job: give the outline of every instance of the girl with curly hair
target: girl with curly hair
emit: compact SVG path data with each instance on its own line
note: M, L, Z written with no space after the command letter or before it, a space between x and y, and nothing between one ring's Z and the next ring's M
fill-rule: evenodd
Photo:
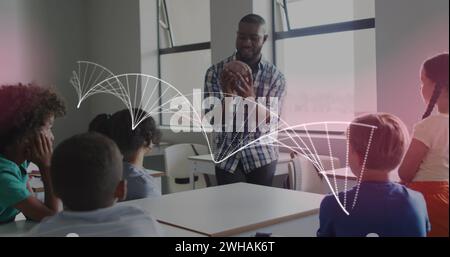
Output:
M59 201L54 195L50 179L50 162L54 137L52 131L54 119L65 114L65 105L56 93L49 89L32 84L25 85L24 84L0 86L0 223L14 221L16 215L22 212L27 218L37 221L54 214L58 211ZM43 203L35 197L30 187L26 170L30 161L34 163L39 167L45 191L45 199Z

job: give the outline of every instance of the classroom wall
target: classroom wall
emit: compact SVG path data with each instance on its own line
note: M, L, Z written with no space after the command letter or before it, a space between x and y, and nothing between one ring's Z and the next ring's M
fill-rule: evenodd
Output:
M268 23L268 28L271 29L270 21L271 21L271 0L229 0L225 1L221 0L211 0L210 5L211 29L211 39L212 65L231 55L235 50L235 42L238 25L239 20L245 15L253 12L258 13L264 16ZM191 143L206 144L206 140L202 133L196 133L192 132L188 133L174 133L169 129L165 129L163 135L163 140L172 143ZM271 42L268 42L264 48L264 52L265 58L271 60ZM210 139L212 134L208 133Z
M239 20L244 16L251 13L255 13L265 18L267 25L268 33L271 34L272 28L271 24L272 18L272 0L229 0L225 1L221 0L211 0L210 9L211 7L211 39L212 59L212 63L216 63L229 56L235 51L235 44L236 34L238 27ZM270 37L263 50L264 57L269 60L272 60L272 43Z
M449 0L434 0L430 1L416 0L376 0L376 35L377 79L378 111L387 112L397 115L411 128L414 123L420 120L425 108L421 98L419 89L420 83L419 70L424 59L443 51L448 51L449 41Z
M225 1L219 0L211 0L210 4L211 22L211 39L212 59L212 63L216 63L229 56L235 51L235 41L238 23L241 18L245 15L252 12L253 4L253 0L229 0Z
M448 51L448 1L444 0L425 1L417 0L376 0L376 19L377 96L378 111L394 113L404 120L409 127L419 119L424 109L418 90L419 83L418 72L423 59L437 52ZM87 0L88 24L92 25L87 30L87 56L102 63L116 72L132 72L140 69L147 74L157 74L157 56L156 35L156 12L148 12L157 6L147 1L129 1L125 4L120 1L99 1ZM265 0L230 0L226 1L211 0L211 24L212 64L228 56L233 52L237 22L243 15L252 12L260 13L266 18L270 29L271 0ZM164 130L163 140L173 143L207 143L201 133L174 133L170 130ZM122 106L113 99L108 99L100 105L98 100L90 104L89 111L91 115L103 110L111 110ZM317 141L318 152L327 152L327 141L324 139ZM264 48L265 57L271 59L270 41ZM343 146L346 142L341 139L332 139L332 144ZM342 158L346 157L345 153L343 149L336 154ZM146 7L139 9L139 4ZM82 0L78 5L82 8Z
M27 80L31 80L29 68L24 58L26 50L31 46L26 44L26 29L22 21L25 15L25 11L23 7L21 1L12 1L0 0L0 33L1 37L0 46L0 84L13 83L20 81L26 77Z
M86 131L89 122L96 114L104 112L114 112L125 107L121 101L109 95L97 95L90 98L81 105L80 109L76 109L77 99L75 91L69 83L72 72L76 67L76 61L85 60L96 62L103 65L118 74L127 73L137 73L141 71L140 9L138 0L73 0L69 1L51 0L30 1L26 0L11 1L0 0L0 33L1 41L0 62L2 83L27 82L35 81L43 85L51 85L56 87L66 101L68 109L66 117L56 122L54 131L56 138L56 143L72 135ZM146 69L156 69L157 63L155 58L155 64L145 64ZM152 39L147 40L145 46L152 40L156 41L156 28ZM156 4L152 9L156 14ZM154 14L154 23L157 21Z
M139 2L140 32L140 46L141 50L140 59L141 72L145 74L151 75L157 77L158 75L158 51L157 32L159 25L157 21L157 1L140 0ZM155 102L158 99L154 99Z
M67 83L78 60L86 60L99 63L117 74L131 72L140 72L151 75L157 75L157 46L156 1L134 0L130 1L112 0L89 0L69 1L46 0L38 2L22 1L15 2L4 1L17 9L21 2L29 12L25 15L33 16L34 22L43 26L40 35L44 38L50 38L61 50L52 55L59 60L52 63L55 69L47 72L55 75L64 85L61 90L68 103L69 111L63 126L55 125L55 133L60 139L85 131L90 120L98 114L105 112L110 113L124 108L123 103L110 95L96 95L89 98L81 105L80 109L75 108L77 101L74 89ZM211 26L214 58L218 60L230 55L234 51L235 37L238 21L243 15L252 12L252 8L258 9L257 13L261 13L270 23L270 0L248 1L235 0L231 1L211 0L212 17L222 17L213 20ZM206 141L201 133L174 133L166 128L163 132L163 140L175 143L191 142L205 144ZM264 50L266 58L271 59L271 49L266 46ZM27 28L31 27L31 23L21 24ZM19 21L23 21L23 17L18 17ZM40 67L34 64L30 67ZM40 71L36 74L45 74ZM7 9L3 6L2 11Z
M109 96L94 96L77 110L75 90L67 83L77 60L88 60L98 62L116 73L141 72L148 74L157 74L157 46L156 1L136 0L123 1L119 0L46 0L34 1L20 0L14 1L0 0L0 34L2 38L0 51L1 77L12 82L17 80L30 81L35 80L46 84L55 85L68 103L68 114L62 122L56 122L55 129L57 141L77 133L85 131L87 124L93 116L101 112L112 112L124 107L121 102ZM379 111L394 113L404 120L409 127L418 120L425 108L419 94L419 69L423 59L437 52L448 51L448 1L444 0L424 1L420 0L376 0L377 104ZM212 63L216 62L233 53L237 22L242 16L253 11L262 14L270 22L271 0L211 0L211 21ZM196 143L205 143L202 133L174 133L169 130L164 130L163 140L175 143L189 142ZM264 48L266 59L271 57L270 44ZM4 49L8 49L9 56L5 57ZM326 152L326 144L319 148ZM22 41L30 41L34 44L27 44Z
M211 29L211 39L212 65L231 55L235 50L235 46L236 32L238 28L238 23L241 18L247 14L254 13L261 15L266 19L268 31L269 35L272 29L271 22L271 0L211 0L210 5ZM208 144L203 134L198 132L185 132L175 133L168 127L163 130L163 136L162 140L171 143L187 143ZM263 49L264 58L272 61L272 43L270 38L266 43ZM212 137L211 133L207 133L210 141Z
M272 51L273 45L271 36L273 31L272 26L272 0L253 0L253 10L252 12L261 16L266 20L266 25L267 33L269 37L266 42L262 51L263 55L265 59L271 62L273 62L273 56Z
M448 51L449 39L449 2L445 0L424 1L420 0L375 0L376 31L376 72L377 86L376 90L377 98L377 111L382 112L388 112L397 115L404 121L411 131L414 123L420 120L425 108L420 95L420 89L419 70L424 59L442 51ZM346 150L344 138L335 138L330 141L335 155L341 159L341 164L345 165ZM318 152L322 154L328 154L328 144L326 138L315 138L314 143ZM309 138L301 137L306 143Z
M418 0L376 0L375 5L376 29L376 75L377 83L376 92L365 92L365 96L372 94L377 94L377 110L381 112L388 112L399 116L411 130L413 124L419 120L425 108L419 92L419 70L423 60L439 52L448 51L449 39L448 29L449 19L449 2L445 0L422 1ZM346 149L346 141L342 138L332 138L330 141L333 148L333 154L341 159L341 164L345 165ZM328 154L328 143L326 137L312 139L318 153ZM302 136L303 141L308 143L308 137ZM298 144L302 145L302 141L298 140Z
M139 4L140 0L87 0L86 4L87 20L86 25L87 41L87 60L100 64L109 69L116 75L128 73L139 73L141 69L141 53ZM127 107L117 98L110 95L102 94L91 96L82 108L89 109L91 119L100 113L112 113Z
M75 110L76 97L75 92L68 82L76 60L86 58L85 9L85 0L66 1L54 0L45 0L35 1L19 0L15 1L1 0L0 5L0 83L14 83L21 82L26 83L34 81L44 86L53 86L66 100L68 112L65 118L56 121L54 129L56 143L72 135L83 131L86 126L86 110Z

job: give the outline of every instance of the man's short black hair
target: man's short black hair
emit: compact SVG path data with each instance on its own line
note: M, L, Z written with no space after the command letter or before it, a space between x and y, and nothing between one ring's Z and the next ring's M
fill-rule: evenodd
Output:
M266 23L264 19L260 16L256 14L249 14L245 16L240 20L240 23L244 23L257 24L261 26L265 25Z
M63 202L64 206L73 211L90 211L111 206L114 202L116 189L119 183L122 179L122 158L119 150L115 143L110 139L98 133L87 133L74 136L62 142L55 150L52 157L51 166L51 177L52 183L55 193Z

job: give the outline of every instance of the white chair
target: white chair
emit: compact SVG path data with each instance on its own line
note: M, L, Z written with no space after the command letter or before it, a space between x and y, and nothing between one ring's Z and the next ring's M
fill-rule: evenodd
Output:
M326 184L323 180L322 176L310 160L304 155L295 153L291 153L292 163L289 168L289 174L290 188L295 190L314 193L323 194L327 193ZM332 168L332 161L335 168L340 168L340 159L333 157L332 159L328 156L323 155L319 155L320 162L325 170L328 170Z
M190 190L192 190L193 186L189 180L191 165L191 163L188 159L189 156L209 154L207 146L203 145L195 144L175 144L177 145L172 145L164 149L164 153L165 165L167 180L167 192L172 193ZM199 188L206 187L206 182L204 176L195 176L195 188Z

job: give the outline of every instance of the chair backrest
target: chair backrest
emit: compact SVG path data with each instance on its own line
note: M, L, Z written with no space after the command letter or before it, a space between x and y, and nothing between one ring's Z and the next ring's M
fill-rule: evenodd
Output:
M324 194L327 192L325 184L322 177L319 173L316 168L310 160L305 156L301 154L292 155L293 167L293 171L291 175L293 179L293 189L301 191L315 193ZM325 170L331 169L332 165L332 161L335 168L340 167L340 162L338 158L330 158L329 156L319 155L320 161L323 166Z
M194 144L176 144L168 147L164 149L165 168L167 176L175 178L185 178L189 177L189 169L191 169L191 163L188 159L189 156L200 155L208 154L208 147L204 145Z

